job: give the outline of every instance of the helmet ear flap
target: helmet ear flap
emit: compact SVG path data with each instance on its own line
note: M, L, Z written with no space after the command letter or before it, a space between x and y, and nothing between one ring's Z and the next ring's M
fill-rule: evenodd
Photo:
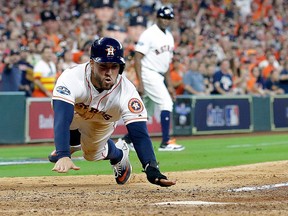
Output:
M125 68L125 64L120 64L119 74L121 75L123 72Z

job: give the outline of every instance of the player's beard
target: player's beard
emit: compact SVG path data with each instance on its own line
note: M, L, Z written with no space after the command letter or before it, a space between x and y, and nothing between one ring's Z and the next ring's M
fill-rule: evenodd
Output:
M92 75L94 79L98 86L93 85L95 86L94 87L99 91L99 90L101 91L106 90L110 90L114 85L116 81L118 76L117 75L115 79L114 80L112 76L106 76L102 77L100 76L96 73L93 74L95 75Z

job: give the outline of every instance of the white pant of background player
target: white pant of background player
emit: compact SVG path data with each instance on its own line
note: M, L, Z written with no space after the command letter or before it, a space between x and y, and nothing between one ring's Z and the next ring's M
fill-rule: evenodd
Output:
M164 75L150 69L143 67L142 68L142 80L144 85L145 93L143 97L143 101L145 105L149 117L154 115L155 106L157 106L160 111L160 113L164 110L168 111L172 114L173 106L173 102L164 82ZM181 151L185 148L184 147L175 143L175 140L170 140L170 143L164 148L159 148L159 151Z

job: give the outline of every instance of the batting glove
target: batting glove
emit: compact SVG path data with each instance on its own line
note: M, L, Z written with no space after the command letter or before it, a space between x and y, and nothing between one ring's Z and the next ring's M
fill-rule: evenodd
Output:
M149 162L145 167L144 172L146 173L148 181L153 184L154 184L158 185L162 187L167 187L172 185L170 184L168 184L159 180L163 179L167 180L167 177L160 172L159 169L157 162Z

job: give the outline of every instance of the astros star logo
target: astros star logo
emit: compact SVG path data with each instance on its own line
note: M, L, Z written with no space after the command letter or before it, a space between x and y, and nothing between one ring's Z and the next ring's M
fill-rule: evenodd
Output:
M114 56L114 51L117 49L115 49L111 46L110 46L106 49L105 49L107 52L107 56Z
M128 106L129 110L133 113L139 113L143 111L143 107L144 107L142 103L139 99L135 98L131 98L128 104Z

